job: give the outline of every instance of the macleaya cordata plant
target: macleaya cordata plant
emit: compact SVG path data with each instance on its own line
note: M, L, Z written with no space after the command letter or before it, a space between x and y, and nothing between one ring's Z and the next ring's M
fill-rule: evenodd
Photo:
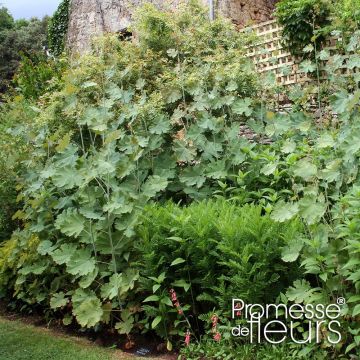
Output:
M282 137L277 153L273 159L270 175L275 177L277 172L283 169L292 180L291 193L288 199L279 200L272 209L271 216L275 221L286 221L300 215L306 227L306 235L295 238L283 250L282 259L289 263L300 260L302 267L307 275L304 280L298 280L280 297L281 301L309 304L318 303L324 304L337 303L342 304L341 342L334 346L324 339L323 346L329 349L326 356L330 354L335 358L345 358L354 354L359 355L360 335L359 319L360 311L360 281L359 242L356 235L358 210L357 205L359 176L358 172L359 160L359 101L360 97L359 82L359 31L355 31L347 43L343 43L341 33L337 34L341 43L339 47L343 52L331 56L327 49L317 53L317 67L321 63L322 80L327 90L318 111L322 113L317 123L309 123L306 127L300 120L304 113L291 113L282 118L285 122L269 124L267 133ZM316 344L311 344L296 351L297 356L307 356L310 352L320 350Z
M287 94L295 102L289 112L277 113L267 112L264 128L258 127L258 132L271 138L274 142L267 148L257 146L250 155L253 161L242 168L236 178L238 186L221 183L221 190L216 191L216 196L229 197L240 204L257 202L262 204L265 212L270 213L273 220L281 223L296 218L301 218L306 231L291 238L289 244L282 249L282 260L290 264L300 261L305 274L277 298L280 303L326 304L337 303L341 305L341 319L340 323L341 341L332 345L324 336L320 345L312 342L302 346L290 346L289 358L312 356L319 358L349 359L359 355L360 336L359 317L360 313L359 278L360 271L358 231L359 165L359 101L360 97L359 82L359 33L357 30L345 44L339 31L339 53L331 55L329 50L325 49L316 53L317 64L307 61L302 67L303 71L321 74L322 94L316 81L302 88L296 87ZM238 355L239 348L225 349L228 345L216 348L206 338L198 350L195 345L184 352L187 359L197 358L205 348L208 358L217 359ZM306 99L310 92L320 94L323 100L318 102L316 120ZM299 324L299 335L308 340L309 333ZM321 331L326 331L326 320Z
M138 325L142 310L138 292L139 270L134 264L137 257L135 230L145 206L150 199L172 198L185 201L203 198L211 194L219 179L224 179L244 161L252 145L246 140L238 139L238 121L246 121L256 108L258 102L249 98L260 89L252 66L244 57L245 46L249 40L237 32L231 24L221 19L210 23L204 10L194 3L180 10L176 17L159 11L149 5L139 11L134 25L137 38L132 42L121 42L114 36L103 39L94 44L94 54L85 56L65 72L60 89L44 96L45 101L34 108L37 115L31 136L32 154L23 164L26 169L21 175L18 198L24 205L12 218L24 224L2 248L1 283L2 294L27 304L50 308L62 315L65 325L75 321L83 327L91 328L101 324L114 327L122 334L130 334Z

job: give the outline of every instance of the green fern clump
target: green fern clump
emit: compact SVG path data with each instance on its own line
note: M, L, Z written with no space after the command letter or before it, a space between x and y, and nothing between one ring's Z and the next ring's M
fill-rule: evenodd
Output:
M271 220L269 215L263 215L260 206L247 205L243 207L223 200L209 200L183 207L170 203L163 206L156 204L146 207L142 224L138 227L139 247L141 258L144 291L152 292L153 283L152 277L164 276L156 293L176 287L184 305L189 305L189 312L193 315L210 312L215 308L226 316L230 314L232 298L240 298L249 303L270 303L300 275L298 264L294 263L290 266L281 260L281 250L290 240L301 234L302 227L297 220L281 224Z

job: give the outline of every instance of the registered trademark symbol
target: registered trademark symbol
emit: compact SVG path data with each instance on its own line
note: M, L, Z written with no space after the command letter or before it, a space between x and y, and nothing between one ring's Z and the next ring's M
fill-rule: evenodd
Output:
M340 305L344 305L346 302L345 298L341 297L337 298L337 304Z

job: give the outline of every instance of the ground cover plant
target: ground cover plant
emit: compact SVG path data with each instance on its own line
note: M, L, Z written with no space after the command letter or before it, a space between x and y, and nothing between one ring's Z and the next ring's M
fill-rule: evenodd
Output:
M120 41L115 35L95 41L92 55L86 55L53 77L41 94L11 98L4 108L5 118L19 119L17 126L5 126L4 159L21 155L21 166L3 163L16 174L18 207L12 218L17 229L0 247L0 294L13 306L28 311L40 310L48 317L62 318L63 323L97 331L114 331L127 336L129 347L134 341L134 335L155 333L168 350L182 347L180 358L189 359L277 358L354 359L360 355L360 294L358 220L359 188L359 37L359 30L349 34L346 28L339 28L335 34L337 52L317 48L316 38L308 37L304 46L316 50L301 68L320 81L285 89L292 108L279 112L275 94L282 91L271 79L258 76L244 54L253 37L236 32L231 24L220 18L213 22L208 22L206 12L196 4L190 4L174 16L148 5L138 12L134 25L135 41ZM235 295L252 302L266 303L331 304L341 297L346 299L341 316L342 341L334 346L326 335L326 320L322 327L322 342L303 345L253 346L233 339L230 334L230 300ZM306 340L309 335L300 322L296 328L297 336ZM240 124L251 130L251 138L241 135Z

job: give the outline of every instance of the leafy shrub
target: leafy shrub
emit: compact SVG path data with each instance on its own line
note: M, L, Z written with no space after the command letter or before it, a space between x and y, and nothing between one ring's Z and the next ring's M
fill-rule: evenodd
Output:
M279 22L283 27L282 35L286 45L290 52L297 56L304 56L303 49L308 45L314 43L316 44L319 50L325 38L319 31L324 27L330 24L330 3L326 0L281 0L276 5L276 16Z
M14 234L11 240L9 240L2 244L0 249L1 259L0 263L1 275L0 285L1 289L0 293L2 297L11 297L14 291L18 297L26 296L30 299L30 293L34 292L34 287L37 286L37 282L34 278L32 284L25 288L23 282L18 278L16 284L13 283L13 280L16 275L17 269L22 267L24 263L33 261L37 256L36 250L40 240L35 235L30 239L26 239L25 242L23 237L22 239L20 234ZM37 299L35 296L29 303L36 305L41 296ZM40 289L38 289L37 294L42 294Z
M326 60L326 64L323 68L326 79L324 85L331 95L320 101L319 109L321 116L317 122L309 111L299 111L296 103L290 113L276 114L266 114L266 126L257 128L258 133L273 137L273 143L267 148L256 146L252 149L252 161L244 164L233 186L220 182L221 189L216 192L217 196L230 197L242 204L248 202L256 202L262 204L264 211L269 212L273 220L281 222L300 216L305 226L306 231L304 237L294 237L290 243L283 251L283 260L290 263L299 259L306 275L302 281L298 281L281 297L283 302L287 297L288 302L334 304L341 296L348 302L342 309L341 327L343 340L335 346L324 340L321 346L327 349L325 355L315 343L291 352L297 356L312 356L316 358L350 358L358 354L359 336L358 320L360 299L358 279L359 271L357 229L359 175L358 171L359 153L358 139L359 133L359 91L357 85L358 81L359 32L357 30L347 42L340 38L344 55L335 54L331 56L328 51L324 50L317 54L318 62ZM314 88L310 85L303 89L295 88L294 93L298 97L305 97ZM348 69L344 77L344 69ZM290 97L295 96L289 91Z
M292 180L291 197L287 200L281 199L273 208L271 216L274 220L284 221L300 215L306 225L307 235L303 238L295 238L283 252L283 260L290 262L300 259L307 275L305 281L296 282L286 293L289 302L318 303L335 303L340 296L347 300L347 305L343 306L341 324L343 341L335 346L325 341L322 346L327 347L329 358L349 358L358 353L359 337L358 317L360 309L359 284L358 282L359 270L357 230L359 172L358 174L359 152L358 142L359 132L359 90L354 84L358 82L359 30L346 43L342 37L344 55L336 54L332 56L325 50L318 54L318 60L328 60L323 72L327 77L327 86L332 95L319 105L322 116L321 129L317 124L305 128L296 123L296 113L291 113L287 119L285 128L280 124L275 124L268 130L282 137L277 146L281 146L277 155L274 146L272 175L275 179L277 171L284 171ZM310 345L302 352L315 354L319 347L315 345ZM343 76L345 68L348 72Z
M338 30L341 29L346 33L351 35L352 32L359 29L360 19L360 0L343 0L341 1L335 1L333 5L332 13L333 21L332 27Z
M21 94L25 99L30 99L35 100L51 89L48 88L57 84L66 68L66 60L56 60L49 58L42 54L38 54L31 57L23 56L14 78L14 85L19 96Z
M302 265L308 275L318 276L319 287L311 287L309 283L296 283L287 293L287 297L293 302L295 293L297 300L306 304L317 303L328 303L330 298L344 298L347 302L342 306L344 315L341 324L343 341L341 351L346 354L355 349L357 356L360 340L360 328L358 319L360 314L360 268L358 231L360 226L358 218L359 214L360 194L359 187L355 184L339 201L332 210L334 222L331 226L319 225L312 233L312 238L304 241L296 251L298 256L301 249L303 247L301 254ZM295 243L292 248L295 249Z
M23 56L22 60L12 83L16 88L8 91L7 95L3 97L3 101L0 106L1 110L0 115L0 200L2 205L0 209L0 241L7 240L11 237L11 233L22 223L19 220L13 221L12 216L18 209L22 207L21 201L21 197L17 197L17 186L20 179L20 175L21 171L24 167L22 162L31 157L31 146L33 139L33 135L32 130L34 126L33 121L38 114L37 102L46 102L45 98L39 99L48 91L54 91L60 87L62 73L65 69L67 65L65 60L54 61L41 54L37 54L30 57Z
M8 29L12 29L15 25L14 19L13 18L6 7L1 7L0 10L0 31L2 31Z
M33 103L29 103L22 95L14 95L5 98L3 103L0 106L0 197L1 204L0 213L0 242L10 239L12 233L17 227L21 225L21 221L17 220L13 221L12 217L16 211L20 209L23 205L21 202L21 196L18 196L18 186L20 179L21 169L24 169L22 162L28 159L31 155L31 146L33 138L32 127L34 118L39 114Z
M189 201L193 198L203 198L217 187L217 180L228 176L228 172L235 171L246 155L233 158L250 144L246 141L238 142L236 122L249 119L257 103L247 98L259 88L251 66L243 56L247 39L235 31L232 25L220 19L210 24L204 11L195 6L181 10L177 18L160 13L149 5L138 15L136 24L140 29L158 18L167 23L173 41L170 49L153 49L151 41L139 35L139 42L121 42L113 36L94 45L94 55L83 58L65 73L59 89L54 88L40 100L34 110L37 114L31 127L16 131L18 136L31 137L31 157L24 162L19 197L24 205L12 218L23 222L23 229L13 235L21 239L14 251L30 251L33 237L39 240L38 257L29 257L16 268L6 286L8 292L20 285L21 291L15 291L14 298L28 304L37 303L45 309L59 310L66 324L75 319L81 326L91 328L99 324L113 324L121 334L127 334L142 325L138 323L141 311L137 299L139 271L134 265L136 254L134 231L144 207L149 200L173 198ZM35 284L26 290L28 284Z

